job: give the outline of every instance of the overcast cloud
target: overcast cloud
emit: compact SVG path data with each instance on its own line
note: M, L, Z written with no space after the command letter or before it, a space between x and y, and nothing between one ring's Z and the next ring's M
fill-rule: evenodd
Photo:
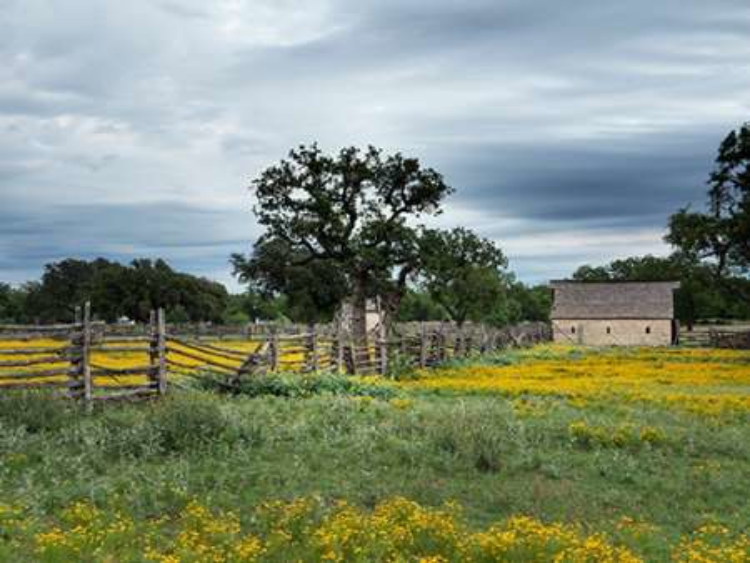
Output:
M535 282L569 275L578 265L637 254L669 252L661 240L668 214L691 202L702 206L705 183L718 143L727 132L750 118L750 6L746 0L576 0L397 1L291 0L86 0L0 0L0 280L19 282L39 276L43 264L70 256L111 258L164 257L176 267L232 284L227 255L247 249L260 232L253 220L247 186L262 168L285 156L291 146L316 141L332 152L345 145L374 145L415 156L442 172L456 190L439 225L467 225L494 239L509 253L512 268L525 280Z

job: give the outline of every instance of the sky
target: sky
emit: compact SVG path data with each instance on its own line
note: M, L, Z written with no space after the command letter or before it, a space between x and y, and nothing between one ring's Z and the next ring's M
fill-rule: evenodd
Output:
M436 225L466 226L499 243L519 278L532 284L568 276L582 263L600 264L632 255L669 253L662 240L668 215L687 204L702 208L706 182L720 139L750 118L750 4L745 0L479 0L211 0L0 0L0 281L16 283L40 277L44 264L69 257L130 260L136 257L164 257L177 269L216 279L237 290L227 261L231 252L246 252L262 231L253 219L249 186L258 174L300 144L316 142L327 151L369 144L419 158L422 163L441 172L455 189Z

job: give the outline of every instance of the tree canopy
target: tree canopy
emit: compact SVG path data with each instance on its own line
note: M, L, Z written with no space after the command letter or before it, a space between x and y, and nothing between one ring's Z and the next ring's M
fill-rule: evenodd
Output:
M163 260L135 260L129 266L99 258L92 261L69 259L46 265L40 281L28 284L19 290L0 290L0 295L15 293L15 306L12 320L24 322L68 322L73 320L75 307L87 301L92 302L92 309L99 318L111 322L123 316L136 321L147 322L151 310L161 307L166 309L170 319L175 322L221 321L227 305L228 293L222 284L187 274L176 272ZM0 314L3 306L2 302L4 298L0 296Z
M233 257L234 266L241 279L254 280L264 288L287 293L291 302L311 304L301 308L322 313L329 311L328 300L336 295L349 295L353 302L355 333L359 340L365 339L365 304L368 297L380 295L388 309L394 312L406 291L408 278L419 268L418 233L413 221L423 216L438 214L443 200L452 190L437 171L422 167L418 159L405 157L399 153L385 156L381 150L371 147L363 151L353 147L343 149L335 156L325 155L316 144L292 150L287 159L266 169L251 185L257 202L254 211L258 221L267 230L256 243L251 258ZM332 283L329 292L321 290L327 276ZM315 279L312 283L300 283L310 272ZM272 251L274 255L273 264L264 258Z
M500 249L492 241L482 238L466 228L456 228L449 231L430 229L425 229L419 238L419 246L421 262L420 275L421 284L433 299L442 306L459 326L468 320L479 321L487 316L487 312L495 307L509 285L509 277L505 271L507 260Z

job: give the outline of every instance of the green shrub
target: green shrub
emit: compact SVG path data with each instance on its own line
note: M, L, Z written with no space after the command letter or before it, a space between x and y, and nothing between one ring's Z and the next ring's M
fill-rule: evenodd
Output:
M163 452L179 452L203 447L221 441L226 441L227 437L231 434L229 426L216 399L200 395L185 394L180 396L173 395L153 405L151 411L146 414L146 431L158 437L158 442Z
M224 381L215 377L204 377L199 382L199 386L205 389L225 392L230 391L235 394L252 397L267 396L273 396L289 398L305 398L317 395L333 395L366 396L382 399L389 399L396 395L395 390L386 386L366 383L353 378L338 374L329 373L301 374L272 373L247 377L229 389Z
M27 433L35 433L62 429L69 423L74 422L78 405L67 399L55 397L48 392L40 391L4 392L0 401L0 422L9 427L23 427Z
M400 381L417 378L418 376L414 366L413 360L410 356L397 352L389 357L387 367L387 377L394 380Z
M464 459L481 472L497 472L514 457L518 449L518 442L512 418L506 407L498 405L480 403L472 409L453 409L450 415L434 423L430 430L434 442L439 449Z

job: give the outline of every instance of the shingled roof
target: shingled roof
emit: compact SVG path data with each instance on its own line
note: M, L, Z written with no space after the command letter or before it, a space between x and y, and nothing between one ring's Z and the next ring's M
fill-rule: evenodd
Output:
M551 315L551 319L670 319L674 318L673 291L680 286L679 282L581 282L564 280L551 282L550 286L554 291L554 302Z

